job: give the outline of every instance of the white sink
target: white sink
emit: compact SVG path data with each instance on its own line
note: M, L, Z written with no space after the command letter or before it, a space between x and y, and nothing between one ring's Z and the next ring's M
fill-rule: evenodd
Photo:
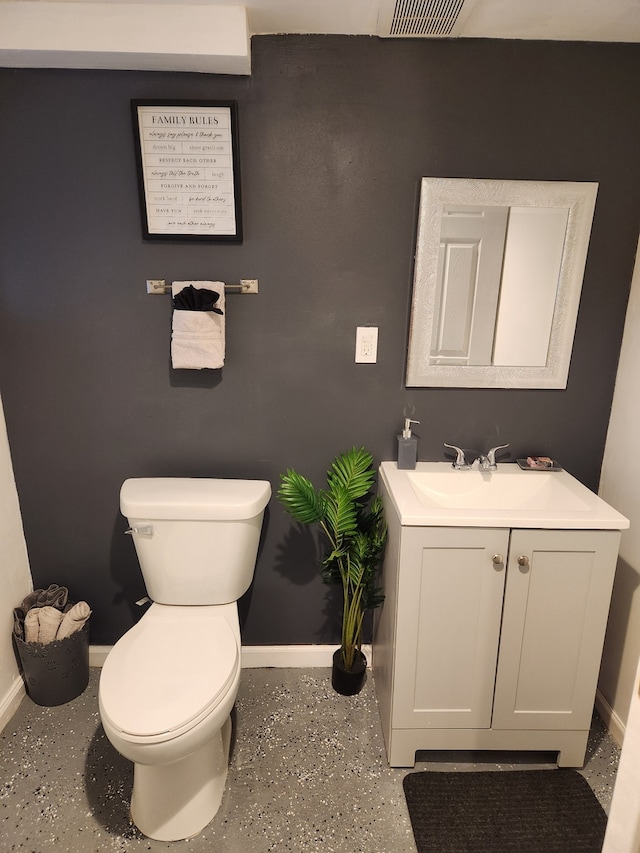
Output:
M449 462L419 463L414 471L398 470L396 462L383 462L380 468L380 481L382 496L394 502L402 525L473 526L488 526L575 529L627 529L629 521L565 471L523 471L516 463L499 463L496 472L456 471Z
M589 511L589 505L578 495L569 489L558 476L558 472L525 472L516 465L516 470L511 468L494 472L457 471L449 467L448 471L415 471L406 473L420 500L424 498L440 507L457 509L534 510Z

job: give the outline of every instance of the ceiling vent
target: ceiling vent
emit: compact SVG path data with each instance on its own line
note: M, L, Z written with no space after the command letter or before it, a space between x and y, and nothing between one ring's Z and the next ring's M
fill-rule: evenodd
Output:
M382 0L379 11L377 33L380 37L395 37L400 38L415 37L424 38L455 37L461 35L464 24L476 0Z

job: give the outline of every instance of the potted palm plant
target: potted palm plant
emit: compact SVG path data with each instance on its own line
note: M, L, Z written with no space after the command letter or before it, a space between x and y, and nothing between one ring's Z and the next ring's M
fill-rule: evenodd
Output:
M327 474L327 487L318 489L305 477L290 469L282 475L278 496L286 512L298 522L309 525L318 524L327 540L327 553L321 564L324 582L341 585L343 603L341 645L333 657L332 685L337 692L347 695L358 693L363 686L367 661L361 649L364 616L366 612L379 606L384 597L376 584L378 569L386 539L386 526L381 498L371 496L376 476L371 454L364 448L354 448L334 458Z

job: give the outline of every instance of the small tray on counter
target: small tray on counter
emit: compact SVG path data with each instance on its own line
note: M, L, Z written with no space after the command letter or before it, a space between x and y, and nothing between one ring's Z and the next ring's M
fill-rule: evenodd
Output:
M552 460L552 467L532 467L527 463L527 459L516 459L517 463L522 470L534 472L544 472L561 471L564 469L554 460Z

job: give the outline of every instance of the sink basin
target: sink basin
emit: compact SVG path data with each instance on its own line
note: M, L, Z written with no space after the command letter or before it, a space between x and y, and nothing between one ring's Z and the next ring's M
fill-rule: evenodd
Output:
M408 479L420 498L425 498L438 506L448 508L484 510L488 509L503 510L517 509L569 511L588 511L590 506L558 478L558 472L523 472L519 467L515 470L490 472L470 471L457 471L451 468L447 471L407 472Z
M380 467L380 491L385 501L390 501L396 509L400 524L413 526L510 527L559 529L627 529L630 521L565 471L524 471L515 463L499 463L496 472L458 471L447 462L420 462L413 471L398 470L396 462L383 462Z

